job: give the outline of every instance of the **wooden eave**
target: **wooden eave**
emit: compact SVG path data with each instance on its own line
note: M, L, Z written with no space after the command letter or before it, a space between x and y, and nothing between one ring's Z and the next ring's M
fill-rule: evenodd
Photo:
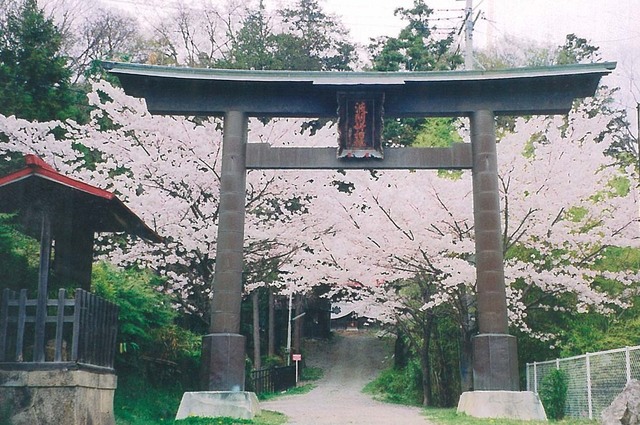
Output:
M153 242L161 242L163 239L149 227L121 201L112 193L61 174L39 158L34 155L25 155L26 167L0 178L0 212L10 213L38 209L48 209L53 215L52 220L56 220L56 215L70 214L68 208L73 208L78 216L86 217L83 221L89 229L95 232L124 232L131 233Z

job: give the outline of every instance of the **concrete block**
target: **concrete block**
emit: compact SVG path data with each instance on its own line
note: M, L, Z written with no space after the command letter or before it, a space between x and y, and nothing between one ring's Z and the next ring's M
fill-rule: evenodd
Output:
M0 412L8 412L9 418L0 417L0 422L4 419L15 425L114 425L113 400L118 378L113 374L104 374L81 370L57 370L11 371L0 370Z
M539 398L535 393L526 391L522 392L518 391L475 391L463 393L460 398L457 410L458 413L464 413L470 416L481 418L504 418L522 420L547 420L543 406Z
M191 416L206 417L229 417L239 419L252 419L261 413L258 400L254 392L207 391L199 392L186 392L183 396L175 419L177 420L186 418Z

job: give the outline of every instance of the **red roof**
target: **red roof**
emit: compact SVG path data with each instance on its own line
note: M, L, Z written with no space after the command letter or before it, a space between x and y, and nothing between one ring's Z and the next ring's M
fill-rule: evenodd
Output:
M14 182L30 176L35 175L90 194L109 200L115 199L115 195L110 192L71 178L59 173L52 167L40 158L32 154L26 154L25 161L27 167L3 177L0 178L0 187Z
M120 200L112 193L61 174L48 164L35 155L27 154L25 158L26 167L0 178L0 212L17 212L28 209L45 207L53 211L53 216L69 214L69 209L73 209L75 214L84 218L89 228L96 232L117 232L122 231L134 234L154 242L159 242L163 239L150 228Z

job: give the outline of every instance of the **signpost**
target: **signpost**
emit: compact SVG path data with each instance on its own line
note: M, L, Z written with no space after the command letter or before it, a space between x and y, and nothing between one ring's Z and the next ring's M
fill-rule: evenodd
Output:
M302 355L300 354L292 354L292 359L295 363L296 371L296 386L299 380L299 363L302 359Z

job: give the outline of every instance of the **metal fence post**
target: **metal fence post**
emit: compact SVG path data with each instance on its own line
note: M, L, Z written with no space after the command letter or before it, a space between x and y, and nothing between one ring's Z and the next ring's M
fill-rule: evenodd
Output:
M630 349L627 345L625 348L625 357L626 369L626 373L627 385L631 380L631 372L630 353Z
M591 378L590 357L590 353L586 353L585 359L586 361L586 368L587 390L588 407L589 415L589 419L592 420L593 418L592 392L591 383Z
M537 376L537 364L534 360L533 367L533 375L534 389L534 393L536 394L538 393Z

